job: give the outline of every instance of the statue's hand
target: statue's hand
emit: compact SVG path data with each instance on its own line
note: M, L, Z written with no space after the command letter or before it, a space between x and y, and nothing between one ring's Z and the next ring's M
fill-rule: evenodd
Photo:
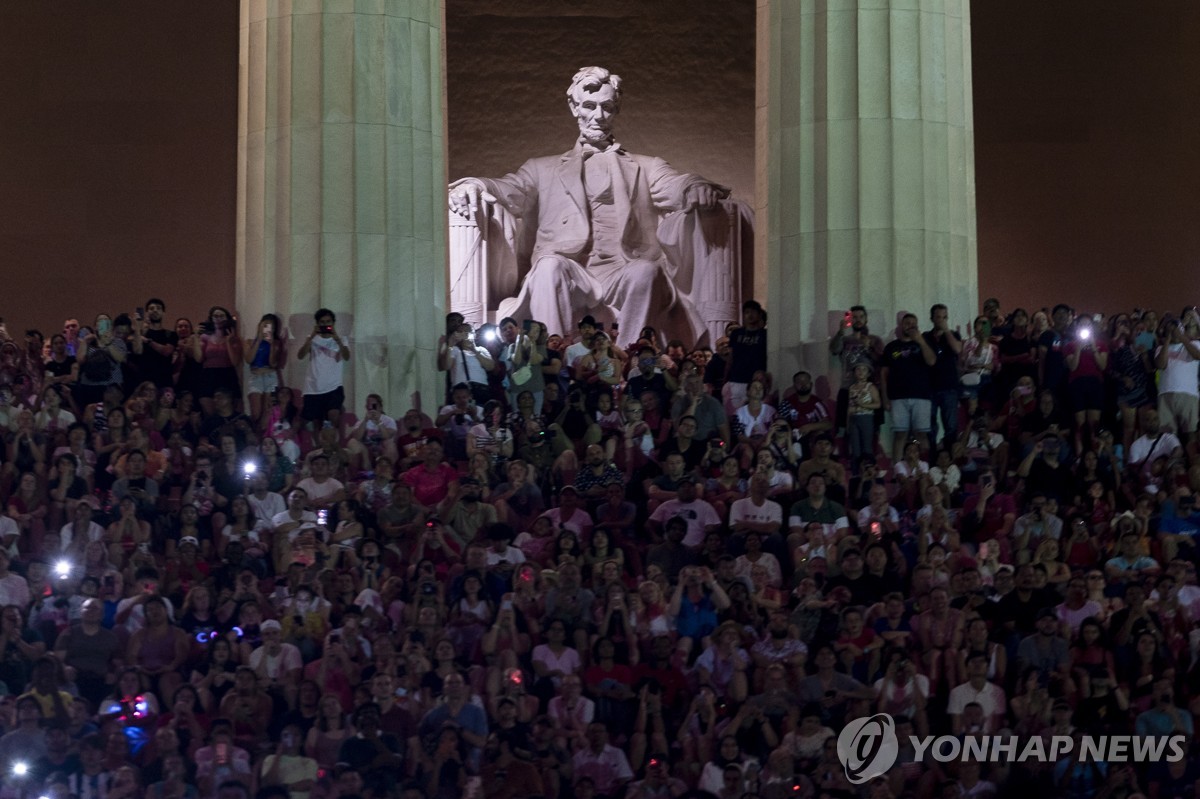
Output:
M482 185L472 180L466 180L459 183L449 192L449 206L452 211L465 219L469 219L476 213L481 201L490 202L495 202L495 198L486 192Z
M689 208L698 208L704 210L710 210L716 206L721 199L729 194L725 189L708 184L695 184L687 190L687 204Z

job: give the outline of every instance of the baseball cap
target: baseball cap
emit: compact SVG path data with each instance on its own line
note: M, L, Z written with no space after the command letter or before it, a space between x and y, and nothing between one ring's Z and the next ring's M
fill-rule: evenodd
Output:
M281 631L281 625L279 621L272 619L270 619L263 622L260 626L260 632L266 632L272 630Z

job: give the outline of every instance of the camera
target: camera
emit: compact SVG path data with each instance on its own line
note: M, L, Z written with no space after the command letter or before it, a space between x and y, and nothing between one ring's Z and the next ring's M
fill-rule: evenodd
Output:
M322 325L318 328L320 333L325 334L331 334L333 331L333 325Z

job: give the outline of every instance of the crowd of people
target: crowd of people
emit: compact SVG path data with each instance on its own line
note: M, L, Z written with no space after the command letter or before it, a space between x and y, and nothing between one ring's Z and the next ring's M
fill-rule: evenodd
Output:
M322 308L293 355L304 363L304 385L289 388L279 379L288 348L278 317L268 314L249 332L224 307L167 328L165 303L153 298L134 311L53 333L0 334L0 799L164 799L502 797L653 799L660 797L987 797L1008 792L1087 799L1200 796L1200 767L1192 756L1178 763L1034 762L917 762L907 735L1186 735L1190 746L1200 703L1200 590L1196 578L1200 477L1200 313L1090 315L1060 305L1031 313L989 300L964 336L940 304L876 336L863 307L850 308L825 361L778 383L768 370L767 313L752 299L712 348L609 328L586 316L572 332L512 318L476 329L451 313L436 352L446 391L439 408L387 409L377 393L346 409L342 378L354 339ZM847 721L880 712L893 716L902 746L894 769L861 787L850 782L837 753L837 735Z

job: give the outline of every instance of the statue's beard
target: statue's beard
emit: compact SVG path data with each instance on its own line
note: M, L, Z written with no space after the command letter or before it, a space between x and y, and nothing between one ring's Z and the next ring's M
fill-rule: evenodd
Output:
M587 125L580 125L580 139L593 144L607 143L612 141L613 137L611 128L607 129L603 129Z

